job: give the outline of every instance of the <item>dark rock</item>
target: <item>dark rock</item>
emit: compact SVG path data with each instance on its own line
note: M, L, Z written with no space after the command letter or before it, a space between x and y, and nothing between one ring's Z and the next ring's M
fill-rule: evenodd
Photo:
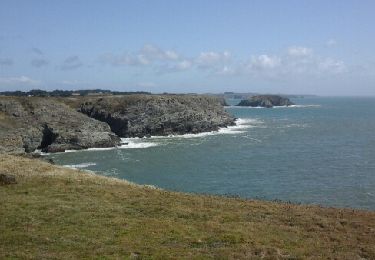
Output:
M219 99L215 97L195 95L134 95L130 96L111 96L100 98L89 98L80 104L80 111L98 120L108 123L112 131L121 137L139 137L163 135L192 133L196 133L216 130L220 127L225 127L229 125L234 125L235 119L225 111Z
M63 152L67 150L77 150L95 147L100 148L113 147L121 144L120 137L149 137L155 135L162 135L196 133L216 130L220 128L235 124L235 119L224 110L223 101L215 97L198 95L130 95L122 96L84 97L75 98L27 97L0 97L0 152L20 154L33 152L37 149L47 152Z
M0 185L4 185L17 184L15 177L16 176L5 174L0 174Z
M112 147L120 144L120 138L115 135L107 124L86 116L72 108L57 100L52 98L21 97L0 97L0 113L3 115L4 119L0 121L0 151L11 153L33 152L37 149L41 149L44 152L62 152L66 150L79 149L83 149L93 147ZM18 114L17 118L12 114Z
M261 107L265 107L270 108L274 106L286 106L295 105L288 98L279 96L277 95L259 95L257 96L253 96L249 99L243 100L236 106L242 106Z

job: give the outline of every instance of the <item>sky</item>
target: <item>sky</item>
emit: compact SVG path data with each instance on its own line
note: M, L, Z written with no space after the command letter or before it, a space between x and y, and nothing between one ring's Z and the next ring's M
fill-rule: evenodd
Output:
M122 91L139 91L188 93L225 92L223 91L298 94L375 96L375 0L340 1L244 0L227 1L213 0L182 0L176 1L158 0L150 1L136 0L132 1L28 0L0 0L0 91L40 89L48 90L59 89L87 89L98 88Z

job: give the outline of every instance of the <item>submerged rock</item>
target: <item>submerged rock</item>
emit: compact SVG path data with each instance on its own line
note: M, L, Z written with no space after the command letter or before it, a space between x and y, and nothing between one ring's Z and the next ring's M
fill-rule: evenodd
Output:
M289 98L279 96L277 95L257 95L245 100L243 100L236 106L242 106L261 107L265 107L270 108L274 106L288 106L293 105L295 104L288 99Z

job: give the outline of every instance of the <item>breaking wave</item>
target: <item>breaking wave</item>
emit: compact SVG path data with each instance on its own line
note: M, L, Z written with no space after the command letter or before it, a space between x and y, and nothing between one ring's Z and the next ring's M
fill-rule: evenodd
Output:
M78 169L86 168L91 166L95 166L97 164L92 162L88 162L86 163L75 164L69 165L63 165L64 167Z

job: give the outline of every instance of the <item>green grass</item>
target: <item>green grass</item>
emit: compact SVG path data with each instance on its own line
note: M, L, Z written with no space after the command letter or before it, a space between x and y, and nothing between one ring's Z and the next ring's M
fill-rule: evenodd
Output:
M0 187L0 259L119 259L134 258L147 259L151 258L162 259L204 259L208 258L231 259L245 258L264 259L302 259L306 258L337 259L375 259L375 212L287 204L187 194L170 192L132 184L125 181L99 176L82 171L68 169L51 165L41 161L6 155L0 155L0 171L16 175L18 184Z

